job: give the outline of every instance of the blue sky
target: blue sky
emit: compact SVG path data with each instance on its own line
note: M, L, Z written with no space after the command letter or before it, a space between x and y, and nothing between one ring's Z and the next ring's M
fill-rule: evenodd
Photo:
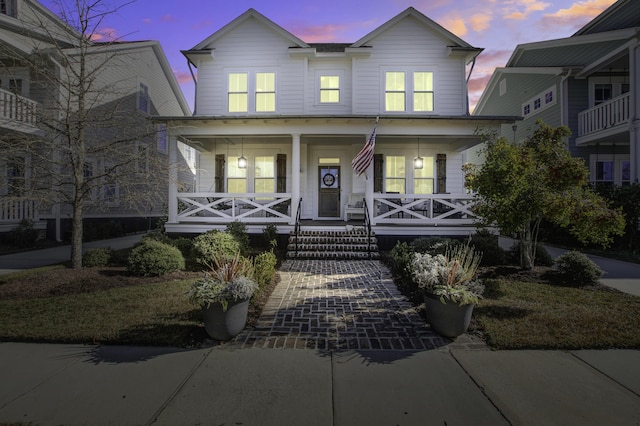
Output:
M470 83L470 100L473 108L495 67L504 66L516 44L566 37L572 34L612 4L615 0L363 0L326 0L314 2L295 0L142 0L103 0L107 6L118 8L117 12L106 16L100 31L105 37L123 40L159 40L189 103L193 104L193 84L186 60L180 52L194 46L250 8L254 9L306 42L354 42L409 7L413 7L472 45L486 49L478 58ZM56 13L58 2L69 3L73 0L41 0L42 4Z

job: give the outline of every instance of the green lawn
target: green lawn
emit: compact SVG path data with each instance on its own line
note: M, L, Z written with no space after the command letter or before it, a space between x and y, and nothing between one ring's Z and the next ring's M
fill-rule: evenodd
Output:
M189 303L185 295L191 281L183 280L137 285L84 293L38 298L10 300L0 300L0 340L52 342L104 343L185 346L189 346L200 341L204 337L199 308Z
M485 297L474 310L474 317L484 333L488 344L494 349L570 349L593 348L640 348L640 334L638 330L640 317L640 297L619 293L605 289L584 289L564 287L550 284L512 281L501 279L489 280Z

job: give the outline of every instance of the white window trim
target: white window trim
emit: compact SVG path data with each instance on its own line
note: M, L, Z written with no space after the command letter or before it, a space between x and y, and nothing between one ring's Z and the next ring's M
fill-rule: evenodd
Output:
M558 93L556 85L554 85L539 93L522 104L520 110L522 117L530 117L539 113L555 105L557 102ZM551 102L546 103L546 95L551 92L553 98ZM540 107L535 109L535 101L540 99ZM524 112L527 105L530 107L529 113Z
M272 115L278 113L280 101L279 100L280 96L279 83L278 85L279 76L277 70L271 67L267 67L263 68L241 69L225 69L224 92L224 115L229 115L233 116L240 115ZM256 112L256 97L257 93L256 82L256 75L259 73L273 73L275 77L275 107L274 111ZM229 74L240 74L247 74L247 112L229 112Z
M614 163L614 178L613 183L618 186L622 185L622 161L630 161L630 156L625 154L591 154L589 157L589 164L590 174L589 178L591 183L596 183L596 162L613 161Z
M626 83L627 85L629 82L629 78L624 76L614 76L610 77L606 76L601 76L597 77L593 77L589 78L589 106L591 107L595 106L595 88L596 84L612 84L612 92L611 97L613 99L623 94L622 91L622 85Z
M437 89L438 85L438 67L434 65L425 65L423 66L387 66L381 67L380 80L380 110L386 114L395 115L438 115ZM433 76L433 111L413 111L414 97L414 87L413 76L415 72L431 72ZM386 111L386 72L404 72L405 76L405 107L404 111Z
M342 70L333 70L329 69L325 70L316 70L315 75L315 106L328 107L342 106L346 104L345 93L345 72ZM321 88L320 85L320 78L323 76L335 76L339 77L339 87L338 89L339 93L340 101L336 103L322 103L320 99Z

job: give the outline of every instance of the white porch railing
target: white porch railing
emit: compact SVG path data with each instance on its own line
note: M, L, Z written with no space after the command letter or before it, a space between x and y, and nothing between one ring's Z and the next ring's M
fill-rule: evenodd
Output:
M291 193L247 193L239 194L217 193L178 193L178 208L177 221L181 223L185 222L212 223L228 223L236 221L248 222L292 223L290 207L291 203Z
M14 121L34 126L36 125L37 102L5 90L0 89L0 118L11 121Z
M626 93L608 101L581 112L578 115L578 137L584 136L590 134L617 126L621 124L628 123L630 118L630 93Z
M382 224L411 225L429 225L433 226L444 225L473 225L476 215L470 210L474 203L472 195L454 196L450 194L430 194L426 195L416 194L376 194L374 196L374 213L372 221L373 225Z
M24 219L39 220L39 213L35 201L31 200L0 200L0 222L19 222Z

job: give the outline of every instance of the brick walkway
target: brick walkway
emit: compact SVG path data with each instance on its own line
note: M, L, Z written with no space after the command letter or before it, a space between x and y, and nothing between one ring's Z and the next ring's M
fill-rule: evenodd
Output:
M398 290L391 277L389 270L380 261L358 260L349 261L309 260L286 260L280 270L281 280L270 297L256 326L243 332L230 343L240 347L317 349L322 350L365 350L369 349L412 350L436 349L451 342L431 331L410 303Z

